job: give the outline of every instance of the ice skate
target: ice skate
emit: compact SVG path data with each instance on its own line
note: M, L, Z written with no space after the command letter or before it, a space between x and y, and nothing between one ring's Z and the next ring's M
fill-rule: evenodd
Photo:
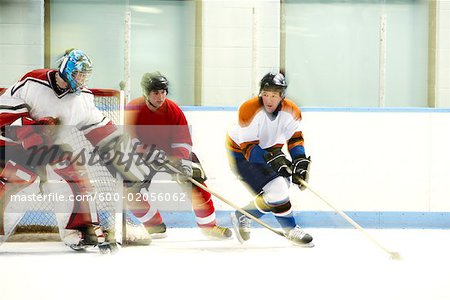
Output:
M250 239L250 237L251 219L247 217L239 212L235 212L230 214L232 224L234 232L235 232L236 236L240 243L244 243L244 241L246 241Z
M297 225L297 226L291 229L287 234L287 239L291 241L293 244L304 247L308 247L310 248L315 246L312 242L313 239L312 236L305 232Z
M106 230L103 231L104 237L104 241L100 238L97 239L98 244L97 245L101 254L113 254L118 252L119 251L118 244L116 241L114 233Z
M119 250L117 242L113 241L105 241L101 243L100 243L97 245L101 254L114 254L118 252Z
M86 228L81 230L67 230L66 234L63 239L64 243L73 250L78 251L84 251L90 247L94 247L97 243L97 238L93 230Z
M89 248L98 247L101 254L114 253L118 251L118 247L113 234L106 231L102 231L103 236L97 236L96 231L100 227L87 227L80 230L71 230L64 238L64 243L68 246L73 250L78 251L84 251Z
M223 227L215 225L216 226L209 227L205 227L201 228L203 234L209 238L216 239L221 239L221 240L225 239L229 239L232 235L232 234L231 230L225 227Z
M167 233L166 232L167 228L164 222L160 224L150 226L146 226L146 228L152 239L161 239L167 237Z

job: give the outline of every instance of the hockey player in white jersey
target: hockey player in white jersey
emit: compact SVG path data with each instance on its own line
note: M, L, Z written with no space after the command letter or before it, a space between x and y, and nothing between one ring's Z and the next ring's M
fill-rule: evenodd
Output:
M232 168L258 197L242 209L258 218L267 213L272 213L278 222L285 231L289 240L298 245L309 247L313 246L311 236L303 231L296 223L292 210L289 194L290 178L302 190L304 189L299 179L308 180L310 159L306 157L303 136L300 125L301 114L299 109L295 103L285 98L286 82L283 73L267 73L260 82L260 92L258 96L244 102L239 109L239 123L228 132L227 143ZM240 242L244 242L250 238L251 219L237 211L231 214L233 227ZM288 159L282 151L282 147L286 142L292 161Z
M4 213L11 195L24 189L35 181L47 164L51 165L54 171L68 183L74 195L83 195L91 192L92 188L84 166L59 154L50 158L44 157L36 163L29 161L30 151L46 146L57 147L59 153L63 153L68 149L61 142L61 137L65 134L63 126L54 129L55 125L72 125L77 127L99 152L100 156L104 154L111 158L107 165L121 175L132 191L139 192L139 186L146 178L151 171L150 164L165 161L164 152L156 150L146 157L147 161L145 165L135 163L136 158L132 153L133 146L128 136L122 134L114 124L95 107L92 92L85 87L92 70L92 61L82 50L74 49L66 52L61 61L59 69L37 69L26 74L0 97L0 125L2 132L0 139L0 198L0 242L6 238L14 228L15 221L7 222ZM86 201L75 202L73 211L63 227L59 224L61 236L64 242L74 249L84 248L85 245L97 245L102 249L115 250L115 237L108 237L99 225L98 217ZM124 164L120 162L120 155L114 155L119 151L128 156L132 163ZM34 150L33 155L40 154Z

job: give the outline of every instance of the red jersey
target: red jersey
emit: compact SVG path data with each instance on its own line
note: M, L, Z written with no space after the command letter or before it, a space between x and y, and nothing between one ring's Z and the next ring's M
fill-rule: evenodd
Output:
M129 102L126 107L126 113L125 124L128 125L131 134L145 144L150 146L155 145L157 149L162 149L170 156L185 159L190 159L192 146L192 142L187 121L185 116L180 107L171 100L166 98L163 104L156 111L152 111L148 108L143 96Z

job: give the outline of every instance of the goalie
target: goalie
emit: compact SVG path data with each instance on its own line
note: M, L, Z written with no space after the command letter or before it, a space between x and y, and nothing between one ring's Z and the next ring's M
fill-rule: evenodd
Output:
M133 160L131 141L127 136L120 133L117 127L96 108L93 101L93 94L85 87L92 71L92 62L85 52L77 49L71 49L62 57L59 69L39 69L28 73L19 81L8 89L0 98L0 124L2 131L0 138L0 198L0 243L6 239L21 218L21 214L4 214L11 195L22 191L34 183L39 178L45 178L47 165L51 166L55 173L67 182L74 196L92 193L92 188L85 167L76 160L71 161L67 156L67 146L61 144L61 137L65 134L64 127L60 126L56 129L56 125L75 125L99 152L101 157L109 153L111 157L108 166L121 175L131 191L140 192L140 186L151 171L149 165L159 157L164 161L164 153L157 150L147 157L147 165L136 165ZM86 201L75 201L72 213L67 213L64 219L58 218L61 238L67 245L76 250L84 248L89 245L98 245L101 251L115 251L116 245L113 233L102 230L95 207ZM121 156L128 155L133 164L124 165L118 160ZM56 155L50 156L39 150L49 148L56 149ZM29 160L30 155L38 156L38 159ZM122 151L121 155L116 155L117 151Z

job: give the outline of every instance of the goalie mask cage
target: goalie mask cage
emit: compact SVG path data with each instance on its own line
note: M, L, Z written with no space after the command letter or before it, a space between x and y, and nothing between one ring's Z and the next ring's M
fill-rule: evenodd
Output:
M26 211L16 227L14 234L10 236L9 241L31 241L54 240L60 240L57 221L54 211L54 203L50 201L36 201L29 203ZM123 93L116 90L106 89L90 89L94 95L94 101L97 108L117 125L123 125L124 117L124 100ZM119 192L119 185L117 181L104 166L97 164L93 166L86 166L89 178L95 192L105 194L110 193ZM122 224L122 210L116 211L117 205L111 202L97 200L96 202L100 223L104 228L109 230L119 228L116 224ZM80 131L73 127L69 137L65 140L69 141L75 153L84 149L85 153L92 153L93 147ZM116 238L121 239L121 231L116 230ZM6 89L0 89L0 96L4 91Z

